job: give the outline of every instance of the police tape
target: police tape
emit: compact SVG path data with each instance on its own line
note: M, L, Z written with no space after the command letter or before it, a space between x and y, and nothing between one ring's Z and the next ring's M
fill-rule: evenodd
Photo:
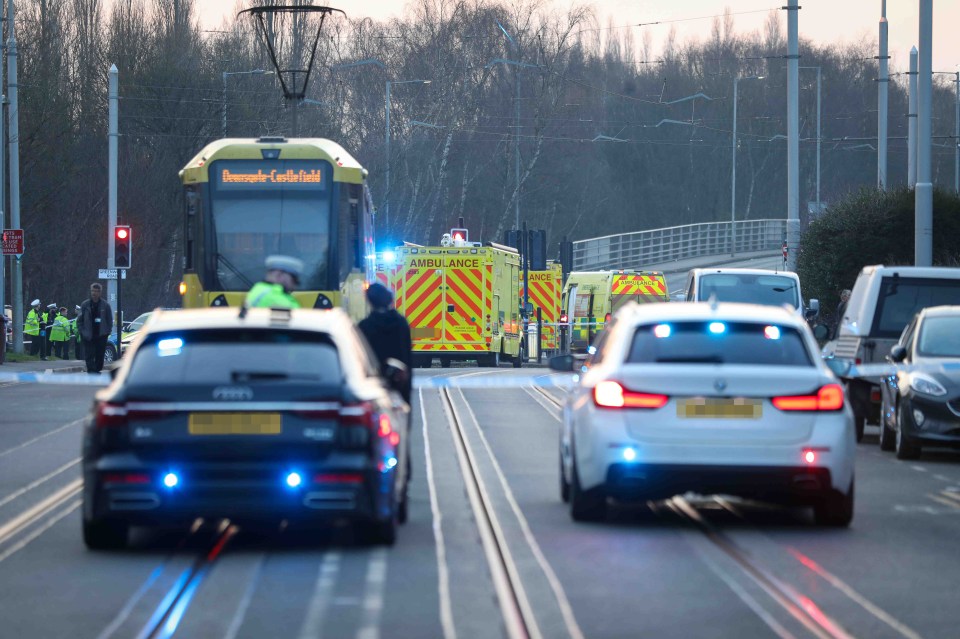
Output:
M436 389L443 388L484 389L527 388L533 386L549 388L568 389L573 386L574 380L572 374L547 374L527 375L510 373L501 375L469 373L469 369L464 369L465 375L437 376L414 375L413 389ZM36 384L104 387L110 384L111 380L109 373L90 374L86 373L49 373L26 372L22 373L0 373L0 387L18 384Z

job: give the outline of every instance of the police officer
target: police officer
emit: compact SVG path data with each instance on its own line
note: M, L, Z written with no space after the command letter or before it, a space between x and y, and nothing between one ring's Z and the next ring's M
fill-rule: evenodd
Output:
M74 344L74 358L80 360L84 359L82 348L82 341L77 324L81 309L80 305L75 305L75 317L70 320L70 331L71 339Z
M53 353L52 327L53 327L58 308L56 303L47 304L47 310L43 316L43 322L45 325L45 336L44 344L45 350L45 356L48 357Z
M404 363L408 369L406 377L398 390L406 401L410 403L412 384L412 344L410 327L405 318L392 307L393 293L380 283L373 283L367 291L367 299L371 307L371 313L359 323L359 328L377 356L381 369L385 368L387 359L394 358Z
M31 345L30 346L30 355L35 356L41 353L40 330L40 322L41 318L40 299L36 299L31 302L31 309L27 314L24 325L23 331L25 335L30 336Z
M69 345L68 341L69 333L69 322L65 315L66 311L65 306L57 310L50 329L50 341L52 353L58 358L63 359L68 359L64 352L66 348L67 353L69 353Z
M244 307L253 308L257 307L272 308L299 308L301 304L290 294L299 284L304 267L303 262L296 258L280 255L273 255L266 258L265 265L267 271L263 281L256 283L249 292L244 303Z

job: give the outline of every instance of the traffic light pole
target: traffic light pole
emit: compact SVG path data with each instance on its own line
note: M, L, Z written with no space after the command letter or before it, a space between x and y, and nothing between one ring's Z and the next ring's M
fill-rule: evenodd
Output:
M117 319L116 324L116 357L117 361L122 355L122 311L121 288L121 282L126 271L117 269L116 274L116 315Z
M19 165L18 81L17 72L17 44L15 36L14 0L8 0L7 20L8 28L7 57L8 93L10 104L7 115L9 123L8 135L9 145L10 214L12 228L22 228L20 216ZM24 313L22 278L22 262L20 257L15 257L12 261L12 288L14 352L23 354L23 335Z
M108 144L108 223L107 228L110 238L108 245L107 269L115 269L115 244L114 235L117 222L118 162L118 125L119 103L118 70L115 64L110 66L109 75L109 121ZM119 314L119 274L115 285L114 280L108 280L108 303L116 303Z

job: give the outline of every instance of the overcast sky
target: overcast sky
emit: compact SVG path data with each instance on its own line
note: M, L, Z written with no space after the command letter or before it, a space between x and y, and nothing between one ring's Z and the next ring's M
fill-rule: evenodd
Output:
M709 37L713 18L694 20L688 19L722 13L725 6L733 11L737 32L749 32L761 28L771 9L785 5L787 0L623 0L596 0L592 3L601 19L601 24L605 27L610 19L616 25L622 25L671 20L683 21L636 28L638 45L642 40L642 29L650 30L656 47L665 38L671 27L676 27L679 39ZM882 0L800 0L800 36L822 43L857 41L866 38L876 39ZM955 31L960 25L960 0L935 0L934 5L934 39L933 66L936 71L956 71L960 62L960 38ZM889 0L887 10L892 64L904 71L909 63L909 51L918 41L918 0ZM352 18L365 16L380 19L403 14L404 0L328 0L327 5L345 10ZM224 17L233 14L237 5L236 0L198 0L205 26L215 28L221 24ZM571 0L552 0L560 9L568 6ZM786 22L785 12L781 12L784 29Z

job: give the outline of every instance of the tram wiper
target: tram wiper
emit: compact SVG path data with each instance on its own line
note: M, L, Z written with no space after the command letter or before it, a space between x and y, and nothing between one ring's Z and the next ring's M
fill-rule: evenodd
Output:
M222 264L232 273L242 280L245 286L252 287L253 283L223 255L217 252L217 259L218 263Z

